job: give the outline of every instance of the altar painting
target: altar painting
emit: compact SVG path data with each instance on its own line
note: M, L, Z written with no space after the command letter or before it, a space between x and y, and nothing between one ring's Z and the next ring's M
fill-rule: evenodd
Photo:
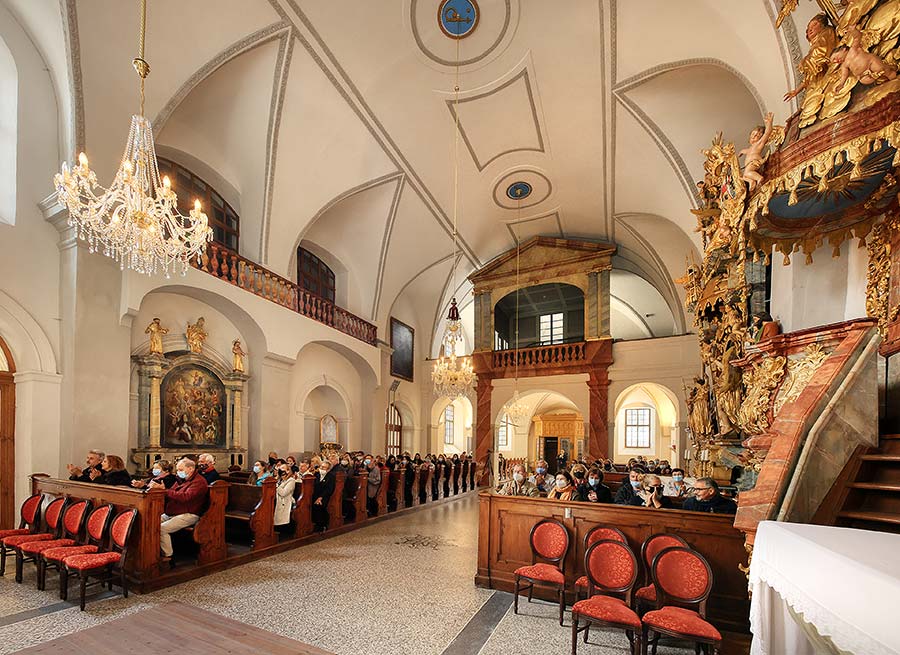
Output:
M192 446L225 447L225 414L224 410L226 398L224 385L217 376L204 367L191 364L175 368L163 380L161 397L164 420L163 440L166 447Z

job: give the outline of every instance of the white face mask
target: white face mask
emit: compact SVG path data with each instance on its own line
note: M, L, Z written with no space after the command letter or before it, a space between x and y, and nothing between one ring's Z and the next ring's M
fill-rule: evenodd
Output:
M513 474L513 479L514 479L516 483L522 483L524 479L524 475L520 473L517 472Z
M158 477L162 472L162 470L158 468L154 468L152 471L154 477Z
M563 479L556 479L556 486L559 488L564 488L568 484L567 480Z
M323 478L327 475L328 471L324 469L320 469L319 472L320 476Z

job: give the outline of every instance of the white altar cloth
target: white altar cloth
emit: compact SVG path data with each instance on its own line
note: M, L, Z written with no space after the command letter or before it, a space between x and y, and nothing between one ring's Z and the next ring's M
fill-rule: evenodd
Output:
M751 600L750 618L753 635L751 655L803 655L817 653L852 653L856 655L879 655L900 654L900 618L895 611L900 596L900 535L846 528L764 521L758 524L750 570Z

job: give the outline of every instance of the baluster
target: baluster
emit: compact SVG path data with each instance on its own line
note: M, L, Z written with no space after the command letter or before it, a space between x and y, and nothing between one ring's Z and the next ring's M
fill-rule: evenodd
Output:
M242 288L246 288L246 264L242 261L238 262L239 271L238 282L238 286Z
M238 280L238 259L236 253L232 253L231 258L230 280L233 284L237 284Z
M213 252L212 256L210 273L218 278L219 263L218 254L218 249L213 246L212 248Z

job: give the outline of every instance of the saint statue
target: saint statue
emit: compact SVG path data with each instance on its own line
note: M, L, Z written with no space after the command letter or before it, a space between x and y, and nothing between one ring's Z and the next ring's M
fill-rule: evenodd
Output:
M709 409L708 389L705 377L696 377L693 386L690 390L686 401L689 409L689 417L688 421L694 443L699 444L705 443L712 433Z
M161 326L159 317L155 317L145 330L145 334L150 334L150 353L153 354L163 355L163 349L162 336L168 333L168 329Z
M232 350L233 354L233 372L244 372L244 358L246 354L241 347L241 343L239 339L235 339L233 342L233 346Z
M208 335L204 328L205 322L204 318L200 316L195 324L188 323L186 336L190 352L198 354L202 352L203 345Z

